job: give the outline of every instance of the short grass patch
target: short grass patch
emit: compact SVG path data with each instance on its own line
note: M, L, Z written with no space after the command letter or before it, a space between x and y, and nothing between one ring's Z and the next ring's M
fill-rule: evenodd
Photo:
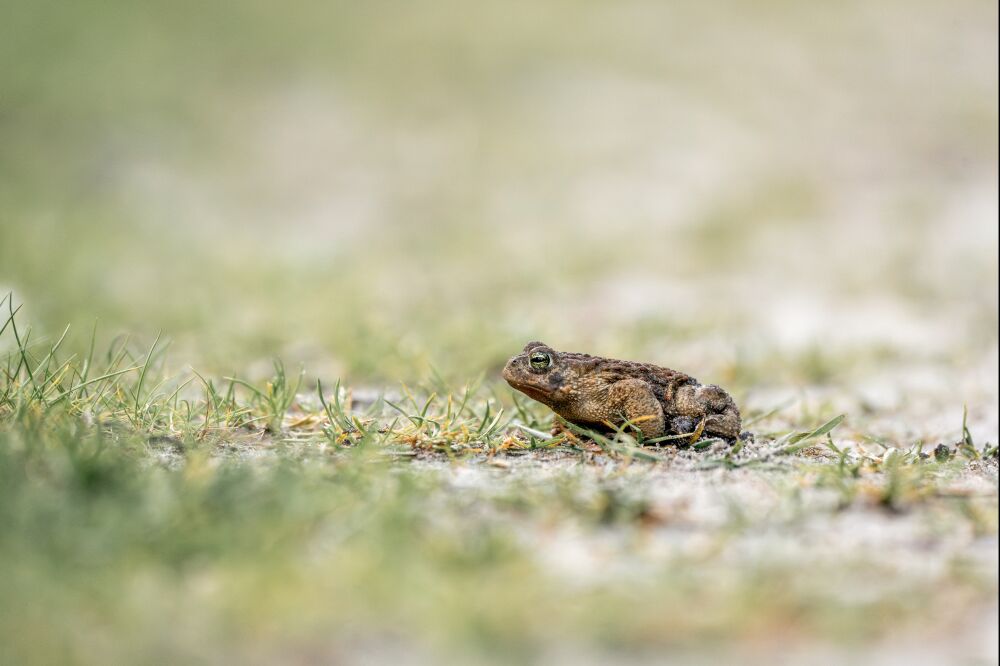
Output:
M211 378L193 371L169 374L166 344L119 340L102 352L62 355L68 332L47 343L19 325L9 297L2 335L13 344L1 361L0 412L0 642L5 663L248 660L279 663L295 655L330 660L410 652L425 660L524 661L579 651L623 661L671 651L739 651L780 637L793 645L827 645L848 655L876 641L924 630L933 606L936 630L960 632L962 621L996 595L996 576L989 566L997 535L996 446L977 443L963 426L955 445L929 453L921 446L857 445L863 428L843 415L771 429L735 449L718 444L644 447L625 431L611 437L571 430L548 436L552 416L491 381L475 381L456 390L436 375L423 384L374 392L309 380L275 362L272 378L257 384L235 376ZM747 416L773 425L782 405Z

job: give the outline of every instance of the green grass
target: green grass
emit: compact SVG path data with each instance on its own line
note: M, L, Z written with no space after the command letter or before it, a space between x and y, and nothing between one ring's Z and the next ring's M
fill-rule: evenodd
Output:
M351 388L317 381L314 394L275 361L273 377L261 384L188 372L170 374L166 345L122 340L103 352L62 356L71 332L47 343L20 324L9 296L2 339L15 342L3 360L0 409L0 640L6 663L193 662L244 659L276 663L307 654L324 660L353 657L366 644L385 658L396 645L433 660L522 661L577 650L616 659L695 650L726 654L778 634L794 644L828 644L852 651L877 638L921 628L928 605L944 609L937 621L954 624L996 595L996 580L976 564L930 578L908 575L880 553L858 548L850 557L818 551L812 563L780 555L733 560L727 555L763 530L793 533L804 524L831 524L852 513L923 516L953 536L968 528L995 540L997 495L981 497L949 491L955 481L977 469L996 480L996 449L975 444L966 429L948 461L920 455L919 447L867 452L836 444L844 415L804 428L763 432L742 450L639 447L628 431L611 438L583 432L548 438L549 415L488 380L454 390L439 377L355 405ZM685 514L684 503L663 502L659 489L713 474L723 490L749 471L771 488L772 506L762 514L739 504L750 498L735 485L725 520ZM888 580L893 588L860 602L844 597L842 587ZM698 537L682 548L650 551L642 545L694 529ZM564 547L579 553L609 551L589 565L562 559ZM473 485L455 484L461 469L481 471ZM785 404L747 419L773 423Z

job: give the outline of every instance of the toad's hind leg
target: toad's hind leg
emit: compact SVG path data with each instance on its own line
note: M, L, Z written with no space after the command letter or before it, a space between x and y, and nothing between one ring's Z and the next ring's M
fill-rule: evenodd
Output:
M635 425L646 439L658 437L664 433L665 421L662 406L647 383L637 379L625 379L614 383L609 387L608 398L609 405L615 416L623 419Z
M699 393L705 401L706 407L706 414L705 433L709 435L723 438L732 442L740 436L741 418L738 408L730 395L718 386L712 385L702 386Z
M676 403L680 413L698 420L704 419L703 437L718 437L733 442L740 436L741 419L739 411L731 396L721 388L715 385L705 385L688 388L678 394Z

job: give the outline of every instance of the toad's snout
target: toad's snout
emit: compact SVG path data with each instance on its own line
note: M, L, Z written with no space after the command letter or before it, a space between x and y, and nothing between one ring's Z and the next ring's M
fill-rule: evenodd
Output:
M509 359L505 365L502 371L502 376L506 381L510 382L515 376L515 370L518 356L514 356Z

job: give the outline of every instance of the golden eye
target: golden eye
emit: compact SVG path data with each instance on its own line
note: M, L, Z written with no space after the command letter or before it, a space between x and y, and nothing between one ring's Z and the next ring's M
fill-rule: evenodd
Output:
M532 368L541 370L547 368L551 363L551 357L548 353L540 352L535 352L530 355L529 360L530 365Z

